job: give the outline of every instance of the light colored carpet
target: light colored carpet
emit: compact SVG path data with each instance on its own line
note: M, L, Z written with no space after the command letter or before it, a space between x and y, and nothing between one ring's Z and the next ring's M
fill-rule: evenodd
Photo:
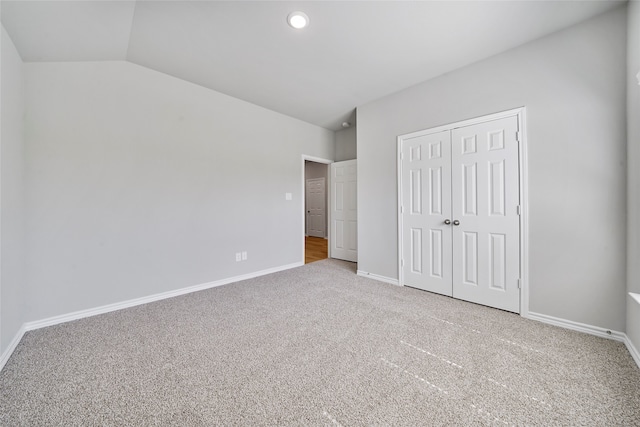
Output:
M640 426L640 372L622 343L548 326L512 314L408 288L397 287L356 276L353 264L327 259L292 270L27 333L0 375L0 426L170 425L183 426L239 425L342 425L473 426L496 425L541 426Z

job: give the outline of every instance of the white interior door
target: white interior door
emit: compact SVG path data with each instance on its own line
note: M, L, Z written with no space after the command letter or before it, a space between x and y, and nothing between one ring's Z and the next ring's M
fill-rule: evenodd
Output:
M357 262L357 160L351 160L350 161L336 162L331 164L330 168L331 172L331 204L330 202L331 209L330 218L331 222L330 257L355 262Z
M518 143L517 138L518 124L515 116L452 130L452 185L454 189L452 201L453 239L453 297L519 313L520 300L519 285L520 270L519 259L520 240Z
M460 127L441 128L435 133L420 132L400 138L400 196L401 282L406 285L514 312L520 312L520 190L518 117L513 116Z
M450 131L445 131L416 137L405 140L402 149L402 196L403 204L401 210L403 221L402 239L404 284L429 291L452 296L452 238L451 227L444 222L451 219L451 152Z
M305 193L306 197L307 231L307 236L319 237L326 238L326 233L325 182L325 178L306 179L306 189Z

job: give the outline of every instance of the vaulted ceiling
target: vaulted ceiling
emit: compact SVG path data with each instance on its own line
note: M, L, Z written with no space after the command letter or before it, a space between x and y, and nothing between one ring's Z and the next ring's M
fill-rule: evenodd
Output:
M355 107L572 25L621 5L620 1L260 1L8 1L0 2L2 23L25 61L87 61L126 60L329 129L338 130L343 121L352 120ZM295 10L302 10L311 18L308 28L297 31L286 24L286 15Z

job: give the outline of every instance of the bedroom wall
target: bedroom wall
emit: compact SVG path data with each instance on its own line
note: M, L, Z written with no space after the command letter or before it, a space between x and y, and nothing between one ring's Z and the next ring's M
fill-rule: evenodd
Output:
M640 231L640 85L636 76L640 71L640 1L629 1L628 8L627 83L628 87L627 97L628 165L628 211L627 284L628 292L640 294ZM640 352L640 303L627 295L627 334L636 349Z
M359 270L394 279L398 279L396 137L403 134L523 106L527 108L529 204L529 269L530 311L618 331L625 331L626 242L626 10L624 6L575 26L357 108Z
M355 124L350 127L335 132L335 161L343 161L352 160L357 158L356 128Z
M20 329L24 321L25 296L24 269L24 250L23 161L24 155L23 132L23 115L24 111L22 70L23 64L21 58L8 34L2 26L1 31L1 67L0 74L1 110L0 125L1 129L0 142L0 295L0 355L4 353Z
M27 322L241 275L303 262L302 243L302 154L332 159L335 153L333 132L127 62L91 62L83 63L25 63L26 105L27 264L28 296ZM236 263L235 252L248 251L248 260ZM285 193L292 193L293 200L285 201Z

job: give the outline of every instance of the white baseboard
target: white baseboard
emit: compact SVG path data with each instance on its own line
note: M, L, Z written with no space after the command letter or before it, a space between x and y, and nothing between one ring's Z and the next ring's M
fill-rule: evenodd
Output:
M13 353L26 332L24 324L18 331L11 342L7 348L0 357L0 371L2 370L9 359Z
M182 295L249 279L290 269L302 266L305 262L298 262L290 264L246 274L188 287L116 303L70 313L30 322L25 322L9 346L2 355L0 359L0 369L1 371L22 338L25 332L41 328L110 312Z
M272 268L237 276L197 285L143 297L106 305L90 309L78 311L37 321L27 322L24 326L25 330L28 331L97 315L161 300L207 289L241 281L305 265L301 262L297 262L290 264Z
M379 281L399 286L399 282L397 279L389 278L384 276L378 275L360 270L357 270L357 275L359 276L366 277Z
M625 341L626 335L622 332L607 330L607 329L564 319L533 312L529 312L527 318L545 323L588 334L623 342Z
M584 333L618 341L623 342L626 346L636 364L640 369L640 354L626 334L622 332L607 330L607 329L585 324L538 313L529 312L527 318L549 324Z
M640 369L640 353L637 348L633 345L632 341L631 341L625 333L625 344L632 357Z
M241 281L298 267L303 266L305 262L294 263L237 276L157 294L66 314L36 321L25 323L16 334L6 350L0 355L0 371L2 370L24 335L28 331L123 309L211 288ZM529 311L527 318L549 324L593 335L624 342L632 357L640 369L640 353L624 333L610 330L594 326ZM357 270L357 275L398 286L399 280L359 270Z

